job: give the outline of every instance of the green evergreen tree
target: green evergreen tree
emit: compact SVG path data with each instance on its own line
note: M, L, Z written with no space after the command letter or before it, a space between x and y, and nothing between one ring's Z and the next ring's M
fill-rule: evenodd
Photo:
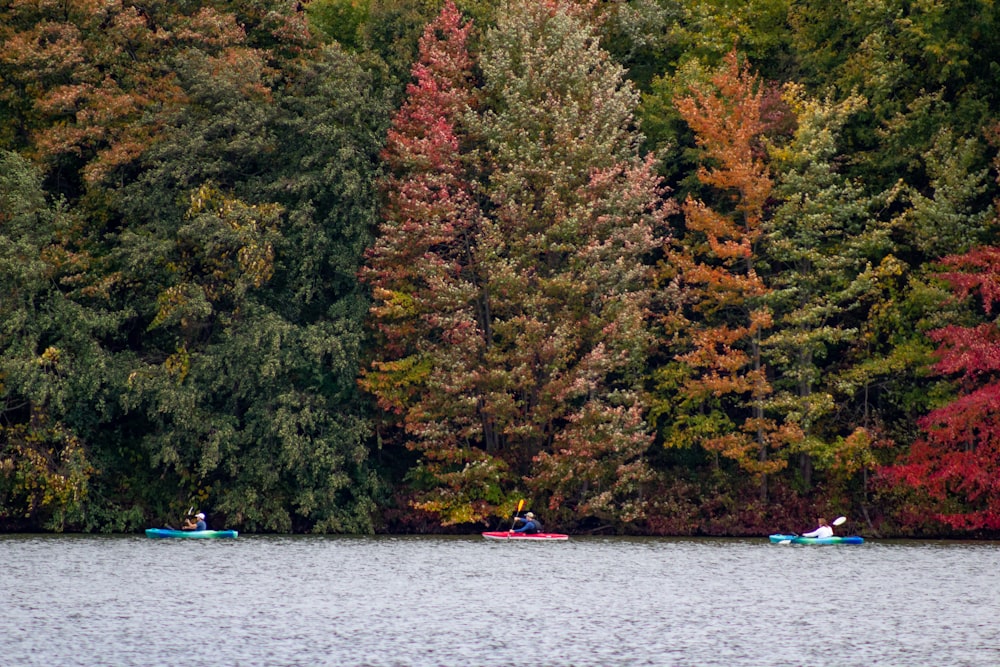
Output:
M774 329L763 342L764 354L775 375L774 407L800 426L804 435L789 448L800 455L799 469L807 485L811 484L814 463L828 469L838 461L839 448L855 429L836 420L837 405L845 400L834 382L844 352L859 335L859 329L866 315L863 306L869 286L868 268L882 259L891 248L890 225L880 224L873 211L877 201L865 194L863 187L837 172L836 164L839 131L851 116L864 108L864 101L855 97L838 104L824 103L806 98L801 87L788 85L785 96L797 119L795 134L787 145L772 148L770 155L777 180L774 195L779 203L763 226L762 252L766 259L766 276L772 291L766 298L774 313Z

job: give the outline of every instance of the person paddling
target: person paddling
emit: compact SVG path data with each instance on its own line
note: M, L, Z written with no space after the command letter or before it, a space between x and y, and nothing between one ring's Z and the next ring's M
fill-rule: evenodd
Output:
M802 537L825 538L833 537L834 533L833 529L827 522L825 518L817 518L818 527L813 531L803 534Z
M188 518L182 528L184 530L189 530L202 531L207 530L207 525L205 521L205 515L199 511L193 518Z
M518 520L524 523L520 528L512 530L513 533L534 534L542 532L542 526L533 513L529 511L525 515L524 517L515 517L515 525Z

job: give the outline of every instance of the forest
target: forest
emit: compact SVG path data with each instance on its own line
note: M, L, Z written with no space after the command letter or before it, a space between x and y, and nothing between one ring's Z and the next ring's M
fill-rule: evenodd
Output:
M1000 538L1000 181L1000 4L984 0L146 0L5 0L0 3L0 531L133 532L202 509L213 528L286 533L468 533L505 524L522 502L551 528L574 534L749 536L809 527L817 516L848 516L850 530L873 537Z

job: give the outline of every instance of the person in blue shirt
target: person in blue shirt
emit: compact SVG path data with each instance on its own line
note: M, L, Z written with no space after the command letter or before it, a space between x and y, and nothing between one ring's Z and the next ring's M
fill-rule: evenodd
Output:
M517 517L515 523L518 521L524 522L522 526L512 531L515 533L534 534L542 532L542 526L533 513L529 511L525 515L524 517Z
M205 521L205 515L200 512L195 515L194 520L189 517L181 529L186 530L202 531L207 530L207 525Z

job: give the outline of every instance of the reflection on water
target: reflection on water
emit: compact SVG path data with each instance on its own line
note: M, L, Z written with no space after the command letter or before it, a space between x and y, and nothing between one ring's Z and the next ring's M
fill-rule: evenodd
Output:
M536 544L492 542L476 537L241 537L225 541L148 540L144 537L0 536L0 665L298 665L435 666L794 665L1000 665L1000 544L872 542L861 546L781 546L765 540L574 538L562 543Z

